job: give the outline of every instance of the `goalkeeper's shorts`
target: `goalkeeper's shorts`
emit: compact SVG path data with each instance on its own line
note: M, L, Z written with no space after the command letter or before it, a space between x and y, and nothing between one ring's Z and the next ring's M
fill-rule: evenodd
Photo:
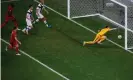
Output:
M95 44L96 43L102 39L102 38L106 36L98 34L97 34L94 40Z

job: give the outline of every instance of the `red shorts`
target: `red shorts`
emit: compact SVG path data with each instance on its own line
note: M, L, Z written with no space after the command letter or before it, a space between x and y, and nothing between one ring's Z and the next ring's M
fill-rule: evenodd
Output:
M7 15L5 18L6 21L13 20L11 21L16 20L14 16L12 14L11 16Z
M10 43L12 47L16 47L18 44L18 42L16 41L10 41Z

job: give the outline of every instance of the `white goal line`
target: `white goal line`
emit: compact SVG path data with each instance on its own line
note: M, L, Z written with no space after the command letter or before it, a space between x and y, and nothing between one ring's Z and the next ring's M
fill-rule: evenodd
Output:
M51 71L55 73L66 80L70 80L70 79L64 76L58 72L51 68L45 64L41 62L37 59L33 57L25 52L21 50L19 50L21 53L30 58L44 67ZM2 42L3 42L7 44L9 44L7 41L1 38L0 38Z

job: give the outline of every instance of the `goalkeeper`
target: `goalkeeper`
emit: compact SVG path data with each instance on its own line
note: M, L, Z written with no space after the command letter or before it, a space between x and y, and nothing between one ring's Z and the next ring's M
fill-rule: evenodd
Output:
M112 29L108 26L107 26L99 31L98 32L94 40L92 41L85 41L83 42L83 46L87 44L97 44L95 43L99 44L106 39L106 38L105 34L110 31L112 30L116 30L118 28L112 28Z

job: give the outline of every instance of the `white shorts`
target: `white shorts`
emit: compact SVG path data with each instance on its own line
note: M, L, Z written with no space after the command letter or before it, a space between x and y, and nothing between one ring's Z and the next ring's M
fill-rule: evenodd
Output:
M40 19L44 18L44 17L40 12L37 16L39 20Z
M26 19L27 26L32 26L32 22L30 20Z

